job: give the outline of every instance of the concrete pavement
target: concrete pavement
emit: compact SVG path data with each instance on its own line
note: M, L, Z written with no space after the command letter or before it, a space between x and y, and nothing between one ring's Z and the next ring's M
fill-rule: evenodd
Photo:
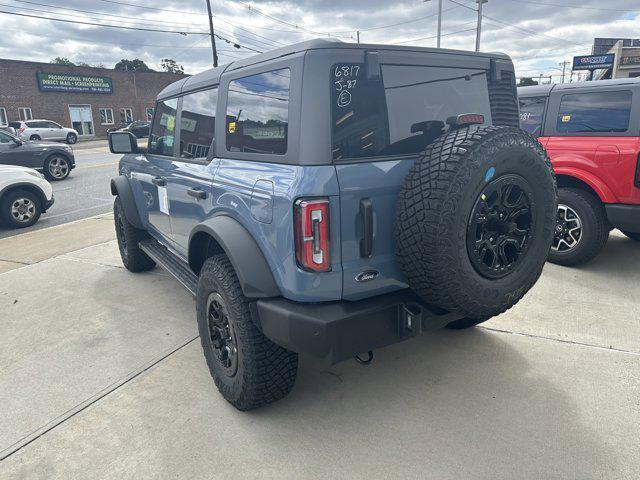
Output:
M303 356L296 386L288 399L249 414L236 411L220 397L210 379L196 335L194 304L190 296L160 270L136 276L122 269L113 237L107 238L108 217L71 223L64 236L78 239L73 246L56 250L47 258L31 254L20 257L32 263L0 274L0 453L0 479L162 478L363 478L512 479L516 478L635 479L640 476L640 254L639 246L616 234L597 261L578 270L548 265L538 285L517 307L482 327L465 331L440 331L378 351L372 365L366 368L349 361L330 368ZM28 243L55 241L60 232L50 229L33 233ZM11 239L0 240L0 256L6 251Z

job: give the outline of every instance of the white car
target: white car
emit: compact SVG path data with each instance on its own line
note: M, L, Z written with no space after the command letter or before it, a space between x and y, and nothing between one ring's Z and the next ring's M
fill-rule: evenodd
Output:
M75 144L78 139L78 133L75 129L64 127L53 121L40 119L40 120L17 121L9 123L9 127L13 128L20 139L24 141L28 140L35 141L45 140L48 141L64 141L69 144Z
M38 220L41 214L46 212L54 203L53 190L51 185L42 174L33 169L19 166L0 165L0 222L3 227L16 228L24 228L34 225Z

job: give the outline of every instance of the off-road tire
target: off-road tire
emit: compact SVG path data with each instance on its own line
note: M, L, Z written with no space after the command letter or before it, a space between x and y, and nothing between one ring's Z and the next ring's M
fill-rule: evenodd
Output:
M628 238L638 242L640 242L640 232L628 232L624 231L623 234L628 237Z
M276 401L286 396L293 388L297 372L298 355L277 345L264 336L251 319L250 308L250 300L244 296L237 276L226 254L218 254L206 260L201 270L198 283L196 300L198 325L202 346L209 370L218 389L224 398L236 408L243 411L254 409ZM226 374L214 349L209 326L208 298L213 293L218 293L224 301L228 314L228 320L234 330L237 352L237 370L232 377Z
M37 195L29 191L18 189L4 195L0 201L0 223L6 227L15 228L27 228L38 222L42 212L42 205L40 200ZM33 217L26 221L22 222L17 220L13 217L11 212L13 203L22 198L27 199L33 204L35 211L34 209Z
M126 269L135 273L152 270L157 264L139 248L139 242L149 239L150 237L147 231L135 228L127 219L119 196L117 196L114 202L114 220L119 249L122 261Z
M396 256L411 288L428 303L461 315L466 319L450 323L450 328L465 328L482 322L505 311L517 303L539 278L549 251L554 231L557 206L557 192L555 179L549 158L539 142L531 135L514 127L478 126L455 130L437 139L412 166L399 195L395 228ZM487 278L479 273L474 266L467 248L467 231L473 209L486 186L506 175L522 177L529 184L535 208L532 215L532 232L526 252L509 273L501 278Z
M574 188L560 188L558 192L558 204L567 205L576 212L582 223L582 231L580 240L574 248L566 252L550 251L548 260L553 263L565 266L574 266L586 263L595 258L603 249L607 242L611 228L607 218L605 209L601 201L593 194L585 190Z

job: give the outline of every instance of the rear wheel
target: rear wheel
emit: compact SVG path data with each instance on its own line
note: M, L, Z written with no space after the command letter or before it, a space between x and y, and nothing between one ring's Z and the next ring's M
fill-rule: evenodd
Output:
M148 232L136 228L127 220L120 197L116 197L114 204L114 217L116 233L120 255L124 265L129 271L136 273L151 270L156 266L155 262L142 251L139 246L140 242L149 238Z
M44 173L46 177L50 180L57 181L65 179L69 176L71 170L69 162L67 158L62 155L57 155L57 154L49 157L45 162L44 169Z
M557 203L555 180L548 155L534 137L518 129L510 127L468 127L443 135L428 147L423 157L415 162L400 193L396 226L396 255L411 288L427 302L449 311L463 315L465 319L450 324L450 328L465 328L482 322L509 309L534 285L541 273L552 241Z
M68 133L66 139L66 143L69 144L75 144L77 141L77 135L73 133Z
M42 138L38 135L34 134L35 135L31 135L30 138L31 141L40 141L41 139Z
M201 270L197 289L197 315L199 331L204 354L211 374L218 389L225 399L241 411L257 408L281 399L291 391L294 385L297 371L298 355L275 344L263 335L253 322L249 307L250 301L244 296L236 274L227 256L220 254L207 259Z
M609 237L610 227L605 210L600 200L592 194L584 190L573 188L560 188L558 195L559 200L556 225L552 247L549 256L549 261L560 265L571 266L583 264L593 259L602 251Z
M12 228L24 228L32 226L38 221L42 212L42 206L38 196L29 191L21 190L16 190L6 194L0 203L0 218L5 225Z
M640 232L623 232L625 236L635 241L640 242Z

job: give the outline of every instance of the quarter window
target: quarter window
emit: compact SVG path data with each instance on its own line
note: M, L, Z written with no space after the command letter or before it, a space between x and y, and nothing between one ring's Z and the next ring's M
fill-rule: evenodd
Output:
M251 153L284 155L287 150L288 128L288 112L290 88L290 70L286 68L247 77L231 81L228 90L228 98L226 118L226 148L232 152L244 152Z
M159 155L173 156L174 148L175 130L175 126L177 106L177 99L176 98L157 102L157 114L155 117L150 136L149 147L149 153Z
M4 127L8 125L8 121L6 111L6 109L2 107L0 107L0 127Z
M535 136L539 136L541 132L544 112L547 97L533 97L529 98L519 98L520 120L520 127L521 129L530 133Z
M559 133L601 133L626 132L629 126L632 98L632 91L609 91L605 92L593 92L562 95L556 128Z
M186 95L183 97L181 115L180 142L180 157L184 158L195 159L206 158L208 154L215 136L215 113L217 101L217 88Z
M100 108L99 111L101 124L104 125L110 125L114 124L113 113L113 109L109 108Z
M485 71L464 69L397 65L383 65L381 79L371 80L366 78L364 64L339 64L333 66L331 71L333 144L332 149L334 159L358 158L414 154L421 151L449 128L446 123L448 118L467 113L483 114L486 122L491 122L491 115Z
M22 121L32 120L33 116L32 117L32 112L30 107L20 107L19 110L19 116Z

